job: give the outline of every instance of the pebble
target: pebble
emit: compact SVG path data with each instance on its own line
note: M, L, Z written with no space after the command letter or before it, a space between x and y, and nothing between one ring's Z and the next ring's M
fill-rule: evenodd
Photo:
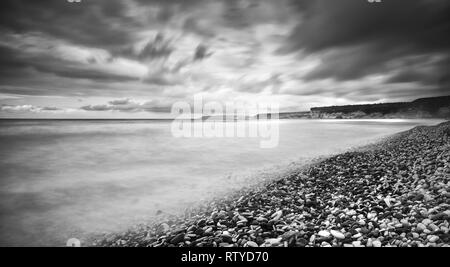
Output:
M269 220L266 218L262 217L258 217L257 220L259 222L266 222Z
M278 220L282 217L283 213L281 210L279 211L278 211L272 214L271 218L274 220Z
M299 238L296 243L297 246L301 247L305 247L308 243L308 242L307 240L303 238Z
M373 247L381 247L382 245L381 241L377 240L374 240L372 243Z
M385 198L384 201L386 205L386 206L391 207L392 206L391 201L391 199L389 198Z
M432 223L431 222L428 226L428 229L431 231L438 231L441 229L439 227Z
M357 239L363 236L361 235L363 234L359 233L354 235L353 234L352 238Z
M430 241L428 242L434 243L438 241L439 239L439 237L435 235L431 235L426 238Z
M426 230L426 226L424 224L420 223L418 223L416 227L417 231L420 232L424 232L422 231Z
M186 236L182 233L180 233L170 240L170 243L175 245L176 244L180 243L180 242L184 241L184 237Z
M281 238L273 238L269 239L266 239L265 242L266 244L270 244L272 246L276 246L280 245L281 241Z
M434 221L439 220L444 220L449 219L449 215L445 212L444 212L437 214L430 217L430 219ZM446 193L449 194L449 195L446 196L446 198L450 198L450 193Z
M228 231L224 231L222 234L222 236L227 237L231 237L231 235Z
M345 239L345 235L338 231L334 230L330 230L331 236L332 234L335 238L340 240Z
M346 214L346 215L351 216L353 216L357 214L358 213L354 210L349 210Z
M319 232L318 235L322 237L329 237L330 236L330 232L328 231L323 230Z

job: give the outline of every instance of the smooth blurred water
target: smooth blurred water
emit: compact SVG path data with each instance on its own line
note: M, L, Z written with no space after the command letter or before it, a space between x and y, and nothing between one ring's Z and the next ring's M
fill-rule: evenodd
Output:
M336 153L418 125L433 125L440 122L436 120L288 120L280 121L280 141L278 147L271 149L260 149L260 139L248 138L172 138L169 121L44 121L2 120L0 124L0 246L64 246L68 238L75 237L83 241L93 234L124 230L137 223L152 219L158 211L168 214L176 214L200 201L269 179L287 168L294 161L298 167L311 158Z

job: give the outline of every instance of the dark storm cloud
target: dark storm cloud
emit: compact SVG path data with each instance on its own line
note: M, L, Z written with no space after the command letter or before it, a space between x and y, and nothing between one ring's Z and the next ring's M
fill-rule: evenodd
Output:
M142 82L153 85L162 86L171 86L180 85L184 84L184 76L180 74L180 70L185 67L194 64L212 56L213 54L206 45L200 43L196 48L192 57L188 57L181 59L177 60L173 66L161 66L153 70L147 74L147 76L142 79ZM149 56L147 60L151 60L161 58L167 59L175 48L169 48L169 45L165 45L163 46L159 45L160 48L152 48L150 52L145 53ZM166 47L166 51L167 53L160 51L161 47Z
M352 80L372 74L393 72L392 65L399 62L398 68L406 67L408 57L419 55L448 57L450 41L450 21L448 17L450 10L450 2L445 0L414 0L410 1L394 0L384 0L380 3L369 3L368 1L356 0L329 1L323 0L309 1L305 0L298 0L291 3L298 10L300 17L300 22L290 35L285 44L279 52L286 53L301 51L307 54L322 54L324 59L321 65L305 76L306 80L314 80L328 78L333 78L337 80Z
M130 103L132 101L129 99L117 99L119 100L114 100L109 102L110 105L126 105Z
M0 73L5 74L0 76L0 81L6 83L19 77L23 78L32 75L38 75L36 72L41 73L52 74L61 77L79 79L86 79L95 81L114 82L139 80L137 79L139 78L103 72L98 70L90 69L84 65L77 62L67 61L57 58L39 54L33 54L25 53L19 49L17 49L6 47L0 45ZM29 72L34 70L35 72Z
M142 5L148 5L160 7L167 7L175 9L175 8L183 10L195 9L196 8L200 5L201 6L212 0L135 0L136 2L141 4ZM218 1L222 1L224 0L220 0Z
M450 3L445 0L412 0L407 2L400 0L385 0L381 3L368 3L367 1L353 0L329 1L325 0L297 0L293 2L298 6L298 10L302 16L302 20L290 36L290 49L304 49L310 52L316 52L331 48L356 46L373 42L393 45L394 50L397 45L424 52L436 50L447 49L450 43L447 35L450 29L450 25L447 15L450 10Z
M50 65L35 66L37 70L43 72L52 73L58 76L62 77L78 79L86 79L95 81L112 82L138 81L139 78L130 76L107 73L100 71L92 70L81 68L81 69L75 66L71 67L66 64L64 65L60 61L61 65L53 64L51 68ZM59 67L64 66L63 68Z
M183 28L186 32L190 32L206 37L211 38L216 36L215 30L213 28L204 26L205 25L200 25L196 19L191 17L187 18L184 22Z
M208 47L206 45L200 44L196 49L193 60L195 61L200 60L202 60L211 56L212 56L213 53L208 51Z
M181 82L181 81L175 76L171 74L167 74L160 72L161 73L149 75L149 76L142 81L148 84L160 86L174 86L182 83Z
M316 85L312 85L303 90L297 90L296 88L288 89L286 93L297 96L306 97L312 97L317 96L333 98L346 99L353 102L379 102L382 98L384 102L389 98L389 102L398 101L414 100L422 96L437 96L448 95L448 92L443 88L431 88L434 90L430 90L430 87L426 87L416 83L410 83L405 87L398 87L394 84L372 85L362 83L356 87L334 86L325 87Z
M131 56L142 61L147 61L155 59L166 58L170 56L175 49L172 44L172 40L165 37L162 33L158 33L153 40L150 40L140 51L136 51L134 56L131 51ZM128 53L123 54L126 56Z
M243 1L235 0L230 0L225 2L226 4L226 9L224 13L224 18L227 23L228 26L235 28L241 28L241 29L249 26L250 22L248 21L248 17L245 16L245 7L243 7L239 4Z
M17 33L38 32L60 39L66 40L76 44L87 46L98 47L113 50L128 44L133 40L133 27L137 26L133 19L129 17L125 14L125 1L117 0L106 0L84 1L77 3L72 3L62 0L47 0L43 1L27 0L4 0L0 2L0 30ZM114 27L115 24L120 25L120 27Z
M222 14L222 19L224 23L224 26L238 30L244 30L258 24L275 23L286 23L289 18L286 13L282 12L289 2L289 0L279 0L275 1L271 0L222 0L224 6L224 10Z
M19 34L25 38L31 36L41 36L45 39L53 40L57 42L102 49L114 53L133 42L133 29L137 26L133 19L125 14L125 1L115 0L106 0L84 1L77 3L72 3L62 0L47 0L43 1L21 0L6 0L0 2L0 34L5 35ZM38 45L42 46L41 40L35 42L36 47L32 47L28 44L18 44L14 46L8 46L0 45L0 82L4 85L23 85L28 80L36 80L45 75L53 75L73 80L82 79L105 83L112 82L138 81L137 77L115 74L93 68L98 63L96 58L86 58L87 65L74 61L70 61L53 56L54 45L50 45L46 51L35 51ZM48 84L48 87L54 87L56 84ZM29 84L28 87L36 86L36 84ZM35 89L38 93L43 91Z
M402 83L419 82L425 85L432 85L436 84L449 88L450 82L450 58L446 57L440 58L436 60L430 60L423 56L421 56L411 60L404 62L404 67L397 71L387 82L392 83Z

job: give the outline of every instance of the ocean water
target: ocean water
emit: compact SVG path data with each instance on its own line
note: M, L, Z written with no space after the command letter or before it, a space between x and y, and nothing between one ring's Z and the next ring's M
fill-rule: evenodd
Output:
M84 242L94 235L125 230L133 225L153 220L158 213L169 214L178 214L202 201L248 186L254 185L291 168L300 167L313 158L338 153L353 147L363 145L400 131L406 130L418 125L434 125L441 121L434 120L286 120L279 123L279 145L273 148L262 149L259 138L175 138L171 133L170 121L145 121L119 120L103 121L1 120L0 125L0 246L64 246L69 238L77 238Z

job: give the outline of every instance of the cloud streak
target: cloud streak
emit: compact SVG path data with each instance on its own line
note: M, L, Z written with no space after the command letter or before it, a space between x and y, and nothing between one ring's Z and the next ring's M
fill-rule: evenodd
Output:
M62 109L54 107L41 107L30 105L18 105L14 106L8 105L3 105L5 106L0 106L0 110L2 111L9 112L29 112L33 113L48 112L54 112L63 111Z
M169 113L171 109L171 106L162 104L160 101L155 100L143 102L142 103L129 99L120 99L111 101L107 104L97 105L90 105L81 107L82 110L87 111L115 111L128 113L145 112L154 112Z

